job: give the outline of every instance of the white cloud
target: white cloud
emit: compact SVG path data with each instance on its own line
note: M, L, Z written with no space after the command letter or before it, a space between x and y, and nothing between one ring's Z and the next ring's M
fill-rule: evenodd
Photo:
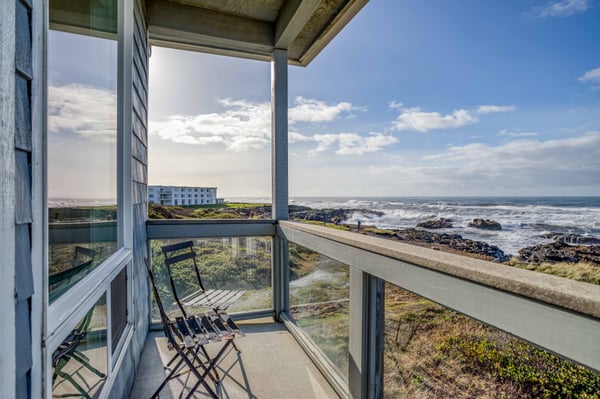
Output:
M512 105L508 106L488 105L482 105L477 108L477 113L482 114L490 113L509 112L516 110L516 107Z
M176 143L204 145L213 144L222 144L230 151L242 151L266 147L270 141L270 105L266 103L258 103L241 100L234 100L227 98L218 101L226 109L220 113L211 113L188 116L176 115L169 117L167 121L161 122L151 121L149 125L149 132L165 140L169 140Z
M288 131L288 142L290 143L303 142L310 141L313 139L310 137L297 132L292 131Z
M581 82L586 83L593 85L593 87L600 88L600 67L587 71L580 77L577 79Z
M295 98L295 106L291 107L288 111L290 122L330 122L339 118L342 113L348 113L353 110L365 110L361 107L354 107L350 102L340 102L333 105L329 105L321 101L312 99L306 99L300 96Z
M51 133L58 133L62 130L68 130L94 141L105 142L114 142L116 138L117 124L116 118L117 110L117 98L116 93L105 89L76 84L72 84L64 86L48 86L48 128Z
M498 134L498 136L511 137L529 137L538 136L538 132L523 132L519 130L518 129L514 131L506 129L502 129Z
M587 0L560 0L558 1L552 1L541 7L538 7L533 10L532 15L539 18L552 17L565 17L584 12L591 8L591 1Z
M520 139L496 146L480 143L449 147L445 152L423 156L419 159L391 165L371 166L368 172L382 182L385 178L394 179L408 191L421 195L439 195L443 193L447 195L539 195L546 192L550 195L576 195L581 192L592 193L600 190L600 131L594 131L580 136L546 141L529 139ZM427 183L423 189L423 182Z
M435 129L440 129L455 128L474 123L478 120L470 111L464 109L454 110L451 114L443 115L438 112L424 112L419 108L410 108L408 109L403 109L393 125L396 130L415 130L424 132Z
M441 129L456 128L478 122L477 114L482 114L502 112L510 112L515 110L516 106L482 105L473 110L465 109L454 110L452 113L444 115L438 112L423 112L419 107L409 108L404 108L402 103L391 102L389 106L399 110L400 114L392 125L394 130L415 130L421 132L425 132L436 129Z
M358 155L380 151L384 147L398 142L397 138L393 136L377 133L370 133L370 135L365 137L354 133L341 133L337 134L328 134L314 135L313 138L318 144L316 149L310 151L311 156L317 154L315 153L326 151L337 145L337 149L334 152L339 155Z
M271 134L271 108L269 102L254 102L228 98L219 100L219 104L224 108L223 112L194 115L174 115L162 122L150 121L149 128L150 133L163 139L172 141L176 143L204 145L213 144L221 144L231 151L244 151L263 148L269 146ZM298 97L295 101L295 106L289 109L289 125L299 122L331 122L349 111L363 109L346 102L329 105L317 100ZM315 141L312 138L290 129L288 136L290 143L308 141Z

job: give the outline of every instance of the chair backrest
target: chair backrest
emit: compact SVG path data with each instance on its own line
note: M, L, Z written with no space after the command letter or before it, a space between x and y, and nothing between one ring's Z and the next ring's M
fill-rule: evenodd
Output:
M80 342L84 339L89 329L89 327L93 314L94 308L91 308L86 315L61 343L52 355L52 364L55 368L60 359L68 356L75 351Z
M196 278L200 290L205 291L206 289L202 281L196 260L196 254L194 250L194 246L193 241L187 241L161 247L164 256L164 260L169 276L170 282L174 297L184 316L188 317L181 302L173 276L172 266L178 265L190 267L193 271Z
M155 300L161 317L161 321L163 325L163 329L166 337L168 341L171 345L177 345L178 343L175 335L179 338L177 331L173 329L173 325L165 310L157 288L155 280L154 275L149 264L148 259L144 258L144 262L146 267L147 272L149 276Z
M93 260L97 252L93 249L80 246L76 246L75 249L74 258L83 258L82 260L88 261Z

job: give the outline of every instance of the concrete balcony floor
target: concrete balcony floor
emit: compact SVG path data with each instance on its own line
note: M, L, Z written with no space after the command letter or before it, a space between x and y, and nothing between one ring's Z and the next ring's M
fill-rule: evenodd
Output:
M244 398L252 399L339 398L330 386L283 325L266 318L243 321L238 323L247 336L235 339L236 344L241 351L239 355L233 349L228 353L220 364L218 370L223 380L215 391L223 398L231 399ZM148 335L130 398L138 399L149 398L167 374L163 366L176 353L167 349L166 340L162 331L151 331ZM173 380L162 390L160 398L177 398L182 390L186 376L182 376L178 379ZM219 350L221 343L216 343L205 346L211 354ZM206 398L210 397L201 386L193 397ZM186 386L194 385L195 380L192 376Z

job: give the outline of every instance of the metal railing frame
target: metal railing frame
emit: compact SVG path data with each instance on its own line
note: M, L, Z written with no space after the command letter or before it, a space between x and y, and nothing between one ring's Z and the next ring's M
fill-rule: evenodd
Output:
M511 268L479 260L418 247L419 257L409 252L413 250L386 239L370 237L317 226L285 221L265 220L169 220L165 221L149 221L147 225L148 239L272 236L273 311L241 314L242 318L272 315L279 321L283 322L341 397L362 398L378 398L383 396L384 284L388 282L568 359L572 360L596 371L600 371L600 306L600 287L539 273ZM345 382L335 367L303 330L297 326L290 313L288 246L290 242L294 243L348 265L350 269L349 383ZM497 277L493 273L505 273L510 270L509 275ZM517 273L518 279L512 280L510 273ZM548 284L557 283L555 288L549 288ZM456 266L457 262L465 263L461 268ZM480 270L489 270L490 277ZM522 280L528 282L524 289ZM470 275L468 267L474 267Z

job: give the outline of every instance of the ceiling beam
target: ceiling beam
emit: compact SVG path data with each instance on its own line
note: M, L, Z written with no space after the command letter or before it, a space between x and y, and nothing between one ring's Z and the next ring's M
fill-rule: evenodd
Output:
M330 21L325 30L321 34L304 53L298 60L300 64L305 66L309 64L329 43L356 15L367 3L370 0L348 0L345 6L338 13L332 21Z
M320 3L320 0L286 0L275 23L275 38L274 47L280 49L287 49L294 41L309 20Z
M192 45L196 47L245 52L269 56L273 49L274 29L273 24L266 22L228 14L202 8L174 3L164 0L147 1L148 29L151 42L172 43L174 47L188 45Z

